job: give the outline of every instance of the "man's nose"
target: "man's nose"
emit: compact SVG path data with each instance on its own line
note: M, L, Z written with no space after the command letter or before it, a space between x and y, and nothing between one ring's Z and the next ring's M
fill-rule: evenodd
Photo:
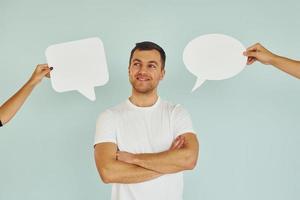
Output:
M147 67L143 65L142 65L139 70L139 74L145 74L147 71Z

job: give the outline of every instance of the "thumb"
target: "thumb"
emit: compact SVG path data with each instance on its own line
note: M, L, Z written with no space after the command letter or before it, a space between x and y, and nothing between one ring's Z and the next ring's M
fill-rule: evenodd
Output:
M45 76L52 70L49 68L42 70L41 74L44 76Z
M259 52L255 51L246 51L242 54L245 56L251 57L255 57L256 58L257 57L257 53Z

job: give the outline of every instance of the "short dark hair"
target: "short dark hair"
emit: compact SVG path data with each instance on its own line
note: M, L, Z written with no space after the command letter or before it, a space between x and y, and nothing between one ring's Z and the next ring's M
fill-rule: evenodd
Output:
M129 62L130 65L131 61L133 55L136 50L157 50L160 54L161 59L162 63L162 69L164 69L166 60L166 55L164 50L158 45L152 42L148 41L143 41L145 42L136 43L136 45L131 51Z

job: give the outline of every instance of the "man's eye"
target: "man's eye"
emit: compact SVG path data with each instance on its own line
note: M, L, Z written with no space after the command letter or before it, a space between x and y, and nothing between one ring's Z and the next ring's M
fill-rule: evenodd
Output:
M156 68L156 66L154 65L149 65L150 68Z
M132 65L136 66L140 66L140 63L135 63Z

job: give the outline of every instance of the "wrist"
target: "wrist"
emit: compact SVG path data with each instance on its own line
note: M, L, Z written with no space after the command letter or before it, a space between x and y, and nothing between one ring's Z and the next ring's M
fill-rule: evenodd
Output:
M32 79L29 79L25 85L29 86L30 87L35 87L38 83L38 82Z
M138 154L133 154L132 160L132 164L139 165L141 160L140 159Z
M281 57L275 54L274 53L271 57L270 62L269 63L274 66L276 66L278 62L281 58Z

